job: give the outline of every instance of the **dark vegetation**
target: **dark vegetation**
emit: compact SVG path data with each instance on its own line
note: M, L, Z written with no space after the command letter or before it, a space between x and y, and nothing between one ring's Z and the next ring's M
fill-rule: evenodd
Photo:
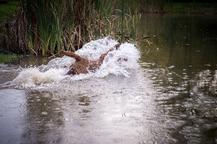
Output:
M40 0L33 1L31 0L22 0L19 4L17 10L17 14L15 18L11 21L6 23L4 30L3 47L8 50L13 52L20 53L32 53L36 55L53 55L57 53L62 49L74 51L78 49L86 42L99 37L110 35L116 37L120 37L120 33L127 32L125 33L135 34L135 25L139 18L139 16L136 12L131 9L127 9L124 14L123 11L125 4L121 4L122 1L114 0L116 1L104 0L63 0L65 1L59 0L48 1ZM123 9L119 9L120 6Z
M0 31L1 32L0 39L0 52L5 52L9 51L14 53L25 54L32 54L45 56L58 54L61 49L74 51L82 47L83 44L93 39L109 35L118 39L119 40L140 40L143 36L139 35L136 28L140 20L141 13L155 13L160 14L171 13L204 14L217 14L216 9L215 1L210 1L200 0L196 2L196 0L133 0L85 0L54 0L50 1L40 0L0 0L0 24L1 22Z

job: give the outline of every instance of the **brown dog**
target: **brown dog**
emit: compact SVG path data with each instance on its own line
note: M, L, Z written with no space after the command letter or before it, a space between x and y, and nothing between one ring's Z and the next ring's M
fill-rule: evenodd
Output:
M88 71L94 72L100 67L103 62L103 61L106 56L110 51L114 50L114 48L117 49L120 47L120 44L116 44L113 48L109 49L106 53L102 54L98 60L92 61L81 57L73 52L67 51L62 51L63 54L67 56L71 57L75 59L75 63L74 63L70 66L70 70L66 73L70 75L70 74L74 75L84 73L84 74L90 72Z

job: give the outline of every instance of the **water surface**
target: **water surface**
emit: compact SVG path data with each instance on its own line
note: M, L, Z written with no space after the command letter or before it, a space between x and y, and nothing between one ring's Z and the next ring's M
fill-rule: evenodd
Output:
M1 100L0 113L0 143L22 143L26 144L31 143L42 143L47 144L51 143L62 144L69 143L80 144L84 144L88 143L93 144L103 143L107 144L116 143L137 144L168 143L176 143L180 144L187 143L217 143L217 101L216 97L217 91L217 47L217 20L215 17L183 16L145 16L139 29L143 35L151 37L144 40L141 47L139 49L141 53L140 66L131 73L130 77L110 75L102 78L93 78L85 79L63 83L58 83L45 87L29 88L25 89L1 88L0 93ZM1 83L12 80L16 77L18 64L8 65L2 64L0 67L0 79ZM30 63L25 60L22 60L22 65Z

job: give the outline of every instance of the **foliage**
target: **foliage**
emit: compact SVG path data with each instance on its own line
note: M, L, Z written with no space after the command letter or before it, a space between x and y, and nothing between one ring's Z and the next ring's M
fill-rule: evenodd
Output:
M17 9L18 1L12 0L10 1L6 4L0 4L0 23L5 20L7 20L5 19L11 16L15 13L16 9Z
M99 37L110 35L116 37L120 39L127 38L132 35L135 35L136 31L136 24L140 17L134 10L123 7L124 0L114 0L113 1L107 0L62 0L55 0L51 1L37 0L34 1L30 0L21 0L21 5L20 14L21 18L24 22L17 20L18 22L16 27L24 27L20 33L25 36L22 40L27 49L31 52L37 55L54 55L63 49L75 51L81 47L83 43Z
M5 63L10 62L18 57L15 55L4 54L0 54L0 63Z
M16 19L13 23L9 24L6 31L7 35L5 39L6 47L14 52L24 53L22 52L30 52L36 55L55 55L62 49L74 51L80 48L85 42L101 37L109 35L116 38L121 41L126 40L132 40L134 41L142 38L137 30L137 26L141 18L141 13L161 13L159 14L168 13L191 13L189 12L197 13L203 10L194 10L194 4L187 4L175 3L171 0L104 0L55 0L51 1L43 0L20 0L20 9L17 13ZM2 9L0 4L0 11L8 11L10 14L10 8L14 9L16 1L10 1L11 5ZM198 5L201 3L195 3Z

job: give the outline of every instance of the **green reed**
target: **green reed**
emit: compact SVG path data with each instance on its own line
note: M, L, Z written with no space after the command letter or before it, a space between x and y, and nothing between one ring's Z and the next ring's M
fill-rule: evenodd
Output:
M137 33L136 26L140 19L140 15L138 14L136 9L121 7L121 3L126 2L122 0L78 0L55 0L51 1L43 0L21 0L21 10L24 14L26 21L26 27L27 27L23 33L27 33L27 37L25 42L27 47L28 47L29 51L37 55L54 55L63 49L68 50L74 51L80 48L84 43L93 39L109 35L121 40L123 37L128 39L131 38L135 38Z

